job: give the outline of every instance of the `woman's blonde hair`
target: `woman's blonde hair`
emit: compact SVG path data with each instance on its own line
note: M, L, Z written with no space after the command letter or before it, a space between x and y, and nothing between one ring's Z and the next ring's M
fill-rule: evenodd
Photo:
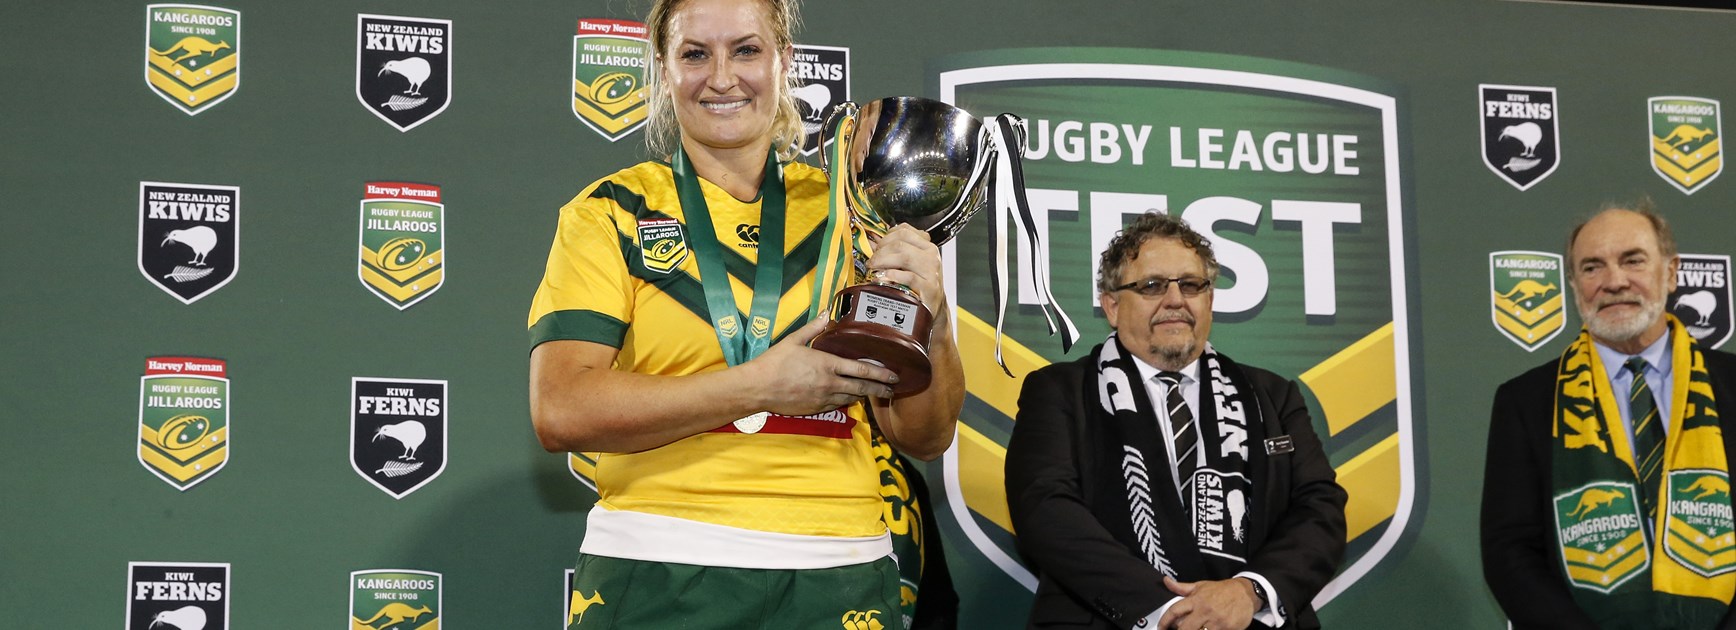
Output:
M647 18L647 26L650 46L646 53L645 76L649 113L645 136L647 147L654 156L663 157L671 155L680 137L679 124L675 116L672 97L665 88L659 61L669 46L669 21L686 0L655 0ZM778 86L776 110L771 130L773 148L781 162L789 162L797 156L805 140L805 132L793 93L797 83L793 73L785 72L785 80ZM754 0L760 3L773 39L771 43L776 55L787 55L793 44L793 33L799 24L798 0ZM779 71L783 70L785 63L779 63Z

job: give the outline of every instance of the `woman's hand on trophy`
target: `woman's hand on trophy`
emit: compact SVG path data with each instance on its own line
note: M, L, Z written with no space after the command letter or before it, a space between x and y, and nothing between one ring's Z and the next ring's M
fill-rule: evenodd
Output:
M900 223L875 242L873 255L868 262L868 269L888 281L904 285L913 290L932 314L938 317L948 306L944 286L939 247L932 243L928 232Z
M750 370L751 386L757 388L763 398L763 410L785 415L809 415L827 411L860 401L867 397L890 398L897 376L891 370L869 363L844 358L808 347L808 343L825 328L830 314L822 311L815 319L770 347L765 353L741 366Z

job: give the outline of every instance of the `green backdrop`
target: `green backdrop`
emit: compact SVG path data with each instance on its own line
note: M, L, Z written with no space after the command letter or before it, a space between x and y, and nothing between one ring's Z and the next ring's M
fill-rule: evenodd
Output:
M571 565L593 493L534 440L527 415L525 315L553 234L557 208L593 179L645 156L638 132L611 143L571 113L572 43L577 18L633 18L645 2L233 2L219 5L241 12L241 84L231 96L190 116L154 94L144 79L146 3L9 2L0 7L0 67L13 79L0 94L0 209L10 237L0 249L0 419L6 483L0 486L0 605L7 628L122 627L128 562L230 563L233 628L335 627L348 608L350 571L411 568L444 574L443 618L458 628L558 628L562 569ZM1027 48L1066 58L1089 46L1126 59L1248 68L1360 86L1394 99L1408 354L1414 501L1395 544L1321 612L1328 627L1502 627L1503 621L1479 574L1476 525L1489 399L1497 384L1561 351L1574 329L1529 353L1490 324L1489 252L1512 250L1559 251L1569 222L1607 200L1651 195L1675 224L1682 252L1730 255L1736 182L1724 177L1685 195L1651 170L1646 99L1685 95L1736 103L1731 13L1483 0L1399 4L1366 0L1080 3L970 0L949 2L808 3L799 42L849 48L852 96L939 95L938 73ZM136 455L140 379L148 356L204 356L228 361L231 455L224 469L183 492L142 468ZM240 191L240 266L233 281L189 306L147 282L137 270L140 181L236 186ZM449 450L443 475L399 501L373 487L349 465L349 382L356 377L448 380ZM365 181L437 183L445 206L445 284L402 312L369 292L356 278L357 220ZM366 111L355 95L357 12L452 20L452 95L447 110L406 133ZM1560 169L1523 192L1495 176L1481 159L1478 84L1555 87L1560 115ZM1030 594L972 542L962 524L989 520L939 505L966 628L1019 627ZM1252 336L1262 318L1298 317L1297 253L1278 245L1266 253L1274 300L1255 316L1221 316L1220 341L1244 361L1299 376L1292 333ZM1092 336L1103 329L1073 271L1057 269L1069 311ZM1174 210L1205 194L1235 195L1241 183L1183 179L1166 188ZM1221 233L1228 241L1294 238L1266 212L1258 226ZM1029 333L1017 338L1043 358L1062 358L1055 340ZM1165 162L1166 119L1152 112L1151 155ZM1034 160L1031 177L1087 179L1105 171L1046 171ZM956 300L971 309L987 295L975 280ZM1070 105L1033 106L1032 117L1064 118ZM928 465L931 488L945 497L943 464ZM992 406L973 396L965 413L992 417ZM1367 120L1316 122L1355 128ZM1333 325L1307 318L1287 326Z

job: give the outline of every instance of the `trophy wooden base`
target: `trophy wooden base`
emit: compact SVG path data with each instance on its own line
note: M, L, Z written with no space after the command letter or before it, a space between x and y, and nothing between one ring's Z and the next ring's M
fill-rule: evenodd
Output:
M834 305L833 319L824 330L811 341L811 347L842 357L876 363L898 374L899 382L891 387L895 397L923 392L931 383L932 371L926 344L932 324L932 315L916 296L906 289L885 284L861 284L842 289Z

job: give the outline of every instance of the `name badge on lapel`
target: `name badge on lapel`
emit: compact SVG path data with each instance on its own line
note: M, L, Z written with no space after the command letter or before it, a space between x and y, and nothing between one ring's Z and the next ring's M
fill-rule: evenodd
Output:
M1265 452L1269 456L1294 452L1295 447L1291 436L1287 435L1264 439Z

